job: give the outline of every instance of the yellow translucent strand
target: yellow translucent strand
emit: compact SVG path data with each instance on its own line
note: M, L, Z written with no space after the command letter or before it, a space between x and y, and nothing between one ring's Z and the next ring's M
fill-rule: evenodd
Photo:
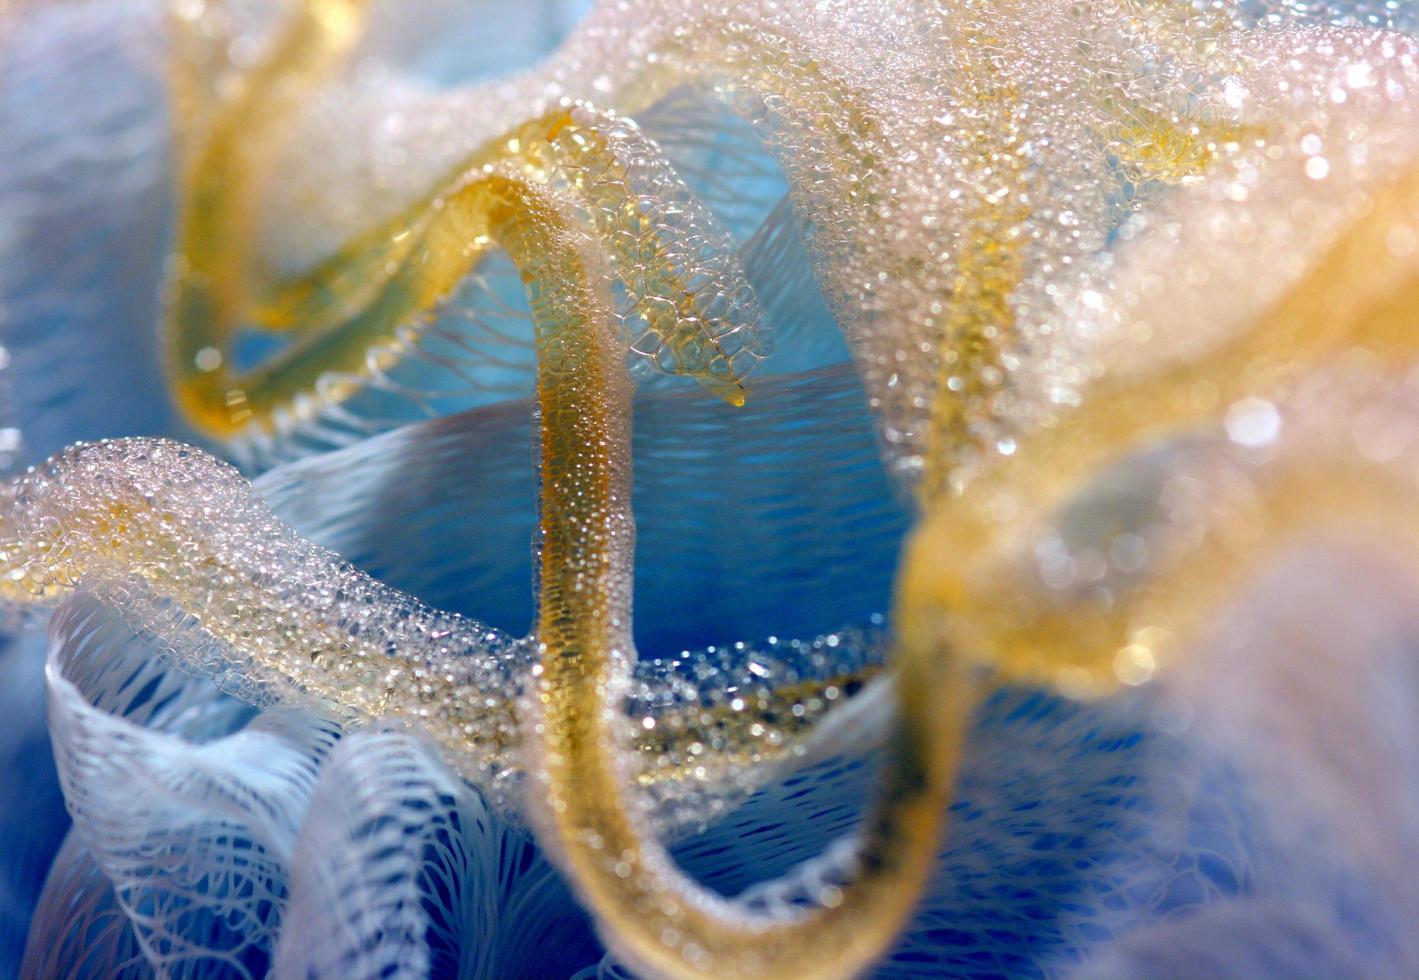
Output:
M365 375L371 358L398 359L396 328L412 323L447 296L487 251L487 243L466 239L431 261L411 262L410 256L429 223L437 223L446 196L481 171L508 161L540 172L543 180L567 180L566 163L588 177L582 192L602 191L629 162L610 153L593 125L572 126L565 109L521 125L470 155L429 195L386 224L356 238L310 274L263 288L248 277L253 202L263 157L272 151L274 135L302 92L317 83L355 37L350 19L363 16L365 0L335 3L348 17L331 17L332 31L320 33L321 16L302 16L287 29L231 107L222 110L190 167L182 194L178 256L165 328L168 374L176 402L189 422L205 433L228 439L252 428L272 432L283 415L318 410L322 401L340 401L358 388L334 379ZM806 168L823 163L848 176L871 169L872 157L845 153L871 126L856 104L862 100L835 81L811 58L792 59L796 47L789 39L778 39L775 63L793 67L788 77L766 72L752 54L774 41L746 24L710 18L702 25L719 46L678 63L679 72L651 71L627 84L617 101L642 105L690 73L729 74L751 91L762 90L782 97L793 118L812 116L819 124L843 130L832 155L801 162ZM623 243L652 230L632 208L620 217L638 228L598 227L610 254L639 265L642 278L662 278L654 295L668 297L671 306L651 314L672 323L657 325L677 349L677 372L693 377L733 403L743 403L743 377L753 363L686 338L683 324L707 317L690 304L695 292L655 255ZM232 348L238 329L245 325L286 332L300 339L261 367L239 374L233 367ZM815 107L829 95L844 103L842 113L823 113ZM665 43L662 63L675 63L679 39ZM634 147L636 155L658 157L655 145L643 141ZM816 207L861 206L861 202L821 200Z
M55 605L81 587L109 600L158 650L171 645L175 662L219 674L224 659L242 671L240 692L282 698L296 692L353 725L385 718L414 718L459 773L485 787L524 768L525 726L517 701L526 668L523 655L470 622L425 607L364 577L275 522L236 472L203 453L161 440L132 439L75 447L5 489L12 495L0 521L0 611ZM755 784L804 745L829 704L842 700L877 672L872 666L857 672L765 688L754 699L778 720L753 722L776 739L749 730L748 712L690 702L666 706L649 730L637 724L631 746L638 783L658 795L698 787L732 794ZM365 610L401 617L410 641L391 647L389 634L358 619ZM702 760L693 772L675 761L690 756L689 745L724 742L724 758ZM273 554L289 566L282 576L271 576L265 564ZM211 500L222 499L220 531L212 528ZM201 645L214 644L217 656L203 656ZM292 602L292 590L302 590L303 602Z
M1098 618L1039 609L1009 586L1014 559L1051 516L1080 493L1085 483L1106 465L1171 434L1216 429L1226 412L1244 397L1283 398L1296 381L1357 346L1400 368L1410 363L1419 340L1412 317L1419 306L1419 263L1396 256L1388 244L1392 229L1419 217L1419 166L1375 193L1372 206L1316 263L1311 272L1261 316L1202 357L1155 374L1121 380L1106 378L1085 394L1080 407L1038 433L954 499L942 498L913 534L900 587L913 593L912 606L938 610L934 617L949 624L954 647L1022 682L1069 683L1085 672L1101 694L1117 686L1112 664L1135 630L1127 602ZM1180 587L1166 590L1184 602L1191 593Z
M251 71L234 76L237 82L181 164L178 235L169 321L186 327L164 331L165 349L176 405L201 428L228 429L233 419L244 420L252 414L241 388L221 383L230 372L232 334L249 292L250 244L254 238L256 194L282 128L300 105L299 97L334 68L358 36L366 15L367 0L302 0L273 43L273 50ZM196 112L194 84L179 86L178 106L190 115ZM186 27L174 16L170 22L179 37Z
M858 876L835 900L787 920L755 914L687 879L655 838L629 789L618 720L631 659L629 586L633 529L629 506L625 385L591 322L540 337L538 394L541 407L542 491L539 617L541 737L536 771L546 797L532 796L547 841L593 910L616 953L643 969L665 977L851 975L873 961L905 922L933 865L941 818L955 769L972 686L951 675L951 662L934 648L909 647L896 663L900 686L913 693L903 699L900 725L890 741L882 801L869 822Z
M629 506L629 385L610 334L615 317L606 290L559 213L537 186L546 179L535 170L532 181L476 174L455 203L417 209L395 234L376 233L374 254L418 272L393 301L399 309L390 322L432 305L494 240L504 248L524 275L537 330L542 459L538 641L542 650L540 696L543 714L538 772L546 784L543 822L550 827L550 842L622 955L665 975L793 975L855 972L877 957L905 921L932 867L943 808L958 755L970 684L944 682L949 662L924 649L902 659L899 675L923 696L905 699L900 732L891 742L882 807L870 821L857 878L841 897L789 922L750 913L697 885L675 869L634 799L616 722L633 653L629 644L632 522ZM215 228L199 223L187 233L200 239L177 286L174 380L185 412L211 431L229 432L272 413L278 400L309 384L235 384L227 372L227 348L238 305L205 288L204 268L238 279L215 259L201 260ZM511 167L531 156L530 147L555 140L568 123L565 112L512 134L481 168ZM370 262L341 258L333 268L370 269ZM303 57L292 43L278 49L281 57ZM301 317L288 314L271 319L295 324ZM334 357L312 360L324 370ZM412 237L417 245L390 247Z
M191 285L191 271L177 283L177 299L168 323L174 340L169 367L175 396L191 422L214 435L230 436L253 424L269 428L278 414L314 394L326 378L360 373L400 325L437 305L493 246L492 238L469 227L469 208L462 189L498 167L515 166L540 183L565 180L573 163L571 189L587 202L593 225L616 267L636 282L641 295L675 297L672 303L643 305L648 326L676 350L680 370L733 402L743 402L742 378L758 355L751 351L741 357L726 351L718 339L704 334L697 304L706 287L691 288L686 281L693 271L674 268L666 257L666 247L674 245L637 206L636 199L611 181L592 185L576 176L625 166L596 129L577 121L606 117L590 107L570 105L520 127L469 162L467 171L392 223L352 244L311 278L285 291L264 311L268 323L307 325L291 352L240 376L230 369L230 354L236 320L208 302L206 292ZM323 332L308 329L322 317L332 320ZM654 152L648 145L635 147L646 156ZM384 347L387 356L398 357L396 349Z

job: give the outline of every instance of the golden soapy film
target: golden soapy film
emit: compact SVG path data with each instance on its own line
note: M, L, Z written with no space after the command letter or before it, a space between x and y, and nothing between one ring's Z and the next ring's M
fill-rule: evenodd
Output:
M390 203L367 200L379 186L334 189L282 166L301 140L309 157L350 126L333 109L359 93L345 66L370 12L364 0L293 1L254 55L237 64L222 56L223 4L178 0L170 12L180 168L179 213L164 335L171 393L192 427L218 443L270 442L343 403L417 346L420 326L495 251L516 266L535 324L540 484L537 627L529 640L512 639L383 587L282 527L234 470L196 450L149 439L76 447L10 484L3 532L4 600L16 607L52 602L81 584L251 700L310 697L356 724L391 715L416 719L462 776L492 791L525 769L532 820L623 963L662 976L850 976L870 967L904 927L932 867L971 709L992 685L1018 682L1088 699L1153 680L1260 567L1305 535L1341 535L1419 561L1414 337L1419 335L1419 52L1410 37L1371 29L1313 26L1231 5L1135 0L787 4L647 1L599 5L548 62L512 79L430 94L401 107L406 145L425 151ZM879 798L855 845L830 856L846 879L809 908L755 909L701 887L676 868L641 797L686 782L685 746L714 743L722 771L765 771L810 740L815 718L780 709L862 684L876 667L765 690L746 714L695 711L624 736L622 704L632 692L631 366L688 377L735 404L753 396L752 369L771 352L760 308L731 238L634 119L684 86L698 86L754 122L785 175L821 287L862 377L887 461L919 513L897 576L890 674L896 698ZM349 224L343 243L293 278L262 265L256 215L293 200ZM267 362L240 370L234 346L246 330L286 339ZM1361 415L1393 438L1370 439L1351 423ZM755 710L788 721L746 726Z

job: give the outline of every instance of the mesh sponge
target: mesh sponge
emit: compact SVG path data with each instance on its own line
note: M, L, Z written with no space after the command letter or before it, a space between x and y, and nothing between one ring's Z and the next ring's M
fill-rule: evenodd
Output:
M197 684L161 664L114 618L91 602L78 601L56 613L56 619L78 642L54 644L48 668L52 736L61 780L77 834L114 889L117 902L132 924L139 947L158 973L172 977L210 976L214 969L252 978L264 975L286 887L281 865L290 853L320 762L338 735L332 723L306 711L275 709L251 718L247 707L217 697L212 686Z
M428 746L404 732L371 730L352 734L338 745L323 767L290 866L290 899L283 917L275 964L276 976L359 980L363 978L419 976L472 978L552 975L567 962L592 957L596 948L589 925L558 876L522 826L489 808L483 798L450 773Z
M24 444L13 448L8 435L0 449L0 470L37 462L73 440L145 432L172 432L176 427L161 377L156 334L166 221L170 214L168 117L162 64L162 11L159 3L128 0L9 6L0 33L0 126L5 164L0 170L0 306L6 309L2 343L8 356L0 362L0 427L22 431Z
M883 474L861 384L846 364L797 376L766 378L742 409L691 393L645 391L636 399L633 444L637 542L636 643L644 657L662 656L734 636L805 636L868 620L887 609L897 552L911 516ZM277 515L303 535L346 558L371 575L442 609L461 612L519 636L533 620L532 561L536 492L530 456L507 449L532 443L531 405L515 402L419 424L331 453L279 466L253 484ZM734 479L723 468L729 458L736 459ZM820 527L841 528L843 533L821 534Z
M68 969L86 977L140 970L128 961L134 949L159 975L176 977L285 975L323 977L544 975L600 955L590 926L563 882L514 813L493 809L479 792L454 776L431 747L404 729L369 728L346 734L307 705L278 704L259 711L225 695L211 680L192 676L153 655L153 640L139 633L110 605L82 592L55 612L48 670L55 747L63 788L75 822L64 859L51 875L30 937L28 975ZM692 679L665 677L637 689L653 710L696 694ZM736 784L714 787L687 789L702 804L699 814L717 812L742 792ZM839 666L876 650L843 642ZM725 671L744 670L742 652L720 651ZM679 797L666 789L657 794L673 822ZM87 953L53 950L56 937L67 936ZM804 648L802 670L822 655ZM783 652L784 665L800 654Z
M259 975L274 961L277 976L560 976L620 976L621 969L602 957L584 916L528 833L450 774L433 752L406 731L367 729L339 739L316 716L278 707L259 714L154 661L110 611L80 599L57 614L72 641L54 648L50 667L66 790L75 801L76 827L49 879L32 934L26 975L143 976L138 954L171 976ZM1188 721L1174 690L1152 691L1089 706L1017 688L990 697L977 715L933 884L913 923L875 973L885 977L1101 976L1175 975L1189 962L1271 974L1391 975L1403 958L1352 841L1320 825L1297 837L1297 819L1315 811L1284 806L1305 793L1257 775L1259 766L1283 775L1298 747L1231 705L1223 718ZM892 699L861 699L862 727L819 741L805 768L784 774L705 831L683 839L673 848L680 865L719 891L786 910L804 896L759 884L809 860L795 881L832 885L835 866L814 856L855 825L875 774L873 751ZM1400 633L1336 616L1336 631L1380 652L1349 675L1326 676L1323 687L1395 683L1411 658ZM1228 633L1264 662L1266 643L1284 649L1268 617L1303 598L1328 617L1313 573L1310 588L1248 600L1252 630L1231 622ZM218 906L254 940L238 948L213 920ZM117 829L83 812L98 799L124 813ZM1273 703L1259 677L1241 697ZM147 876L123 862L146 847ZM1336 721L1359 745L1363 720ZM1236 652L1223 642L1215 655L1229 662Z
M130 919L119 905L111 882L106 878L78 834L70 832L50 869L40 903L30 925L26 955L18 975L24 980L46 980L57 977L82 978L112 978L116 980L148 980L155 972L145 957Z
M0 639L0 716L6 720L0 728L0 954L0 976L14 975L25 946L26 932L46 873L62 844L68 825L51 755L44 706L44 668L43 633L35 632Z
M466 846L466 840L490 834L487 807L433 759L422 745L402 732L359 732L341 743L324 766L294 851L289 898L276 957L276 972L281 976L359 980L392 976L427 976L432 961L426 935L430 927L423 900L426 893L439 896L452 916L441 921L441 946L466 949L474 963L490 949L496 934L497 850ZM483 975L475 966L468 975Z

